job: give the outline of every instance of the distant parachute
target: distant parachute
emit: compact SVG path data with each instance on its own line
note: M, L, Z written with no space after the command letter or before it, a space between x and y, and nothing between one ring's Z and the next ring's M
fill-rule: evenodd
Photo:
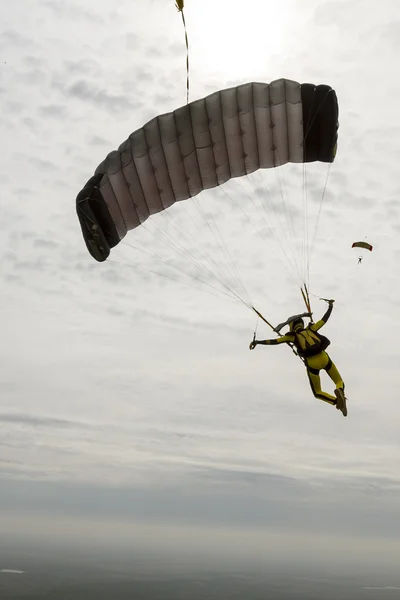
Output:
M332 163L336 156L338 121L338 105L335 91L329 86L280 79L269 83L248 83L219 91L155 118L131 134L118 150L111 152L101 164L77 196L76 207L86 245L91 255L98 261L106 261L112 247L116 246L128 232L144 223L149 216L162 211L177 202L194 197L202 191L219 186L231 179L247 175L259 169L269 169L289 163L325 162ZM178 8L183 2L176 2Z
M361 242L355 242L352 244L352 248L363 248L367 250L372 251L373 250L373 246L370 244L369 243L360 241Z

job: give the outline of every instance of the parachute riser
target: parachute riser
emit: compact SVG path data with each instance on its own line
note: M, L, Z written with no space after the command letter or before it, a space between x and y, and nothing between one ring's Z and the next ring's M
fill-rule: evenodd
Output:
M273 330L275 331L275 329L271 323L266 319L265 318L256 308L252 306L252 309L258 316L260 318Z
M279 334L274 327L256 308L252 306L251 309L269 326L278 336ZM304 363L304 359L299 355L293 343L289 342L285 342L291 349L294 354L299 357L302 362ZM256 337L256 332L254 332L253 339L254 342Z
M305 283L304 285L300 290L307 310L311 315L310 319L313 323L311 306L308 289Z

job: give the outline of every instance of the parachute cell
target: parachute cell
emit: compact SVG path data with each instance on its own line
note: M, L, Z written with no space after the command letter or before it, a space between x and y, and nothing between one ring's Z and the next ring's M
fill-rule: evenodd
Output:
M176 202L191 198L203 191L220 185L231 179L249 174L257 170L277 167L289 162L298 163L319 161L330 163L334 161L337 143L338 109L336 93L328 85L301 84L291 80L281 79L268 83L249 83L219 91L165 114L156 117L130 135L117 151L111 152L96 170L94 175L76 197L76 207L86 245L92 256L99 261L105 261L112 247L116 246L130 230L142 224L151 215L164 210Z

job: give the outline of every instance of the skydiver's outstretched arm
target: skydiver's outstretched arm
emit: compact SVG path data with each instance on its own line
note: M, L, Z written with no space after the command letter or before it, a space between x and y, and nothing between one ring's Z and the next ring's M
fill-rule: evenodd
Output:
M250 343L249 347L252 351L256 346L257 345L274 345L293 342L294 338L294 336L289 334L290 335L285 335L277 338L264 340L254 340Z
M333 308L333 304L334 300L329 300L328 302L329 306L326 312L320 320L310 326L310 327L313 331L317 331L318 330L324 325L325 325L329 318L332 312Z

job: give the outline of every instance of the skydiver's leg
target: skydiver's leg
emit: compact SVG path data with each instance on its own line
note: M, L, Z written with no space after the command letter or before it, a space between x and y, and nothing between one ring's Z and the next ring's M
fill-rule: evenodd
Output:
M332 405L336 405L336 397L329 394L330 393L323 392L321 388L321 384L319 372L321 370L310 367L308 364L306 369L310 384L313 394L316 398L320 399Z
M336 404L336 408L342 412L343 416L347 417L347 409L346 398L344 394L344 383L336 367L333 363L329 356L327 354L328 362L325 369L328 375L336 385L335 394L337 400Z
M345 385L339 372L335 365L332 361L328 355L326 355L328 359L328 361L325 367L324 368L328 375L335 384L337 389L341 389L344 390Z

